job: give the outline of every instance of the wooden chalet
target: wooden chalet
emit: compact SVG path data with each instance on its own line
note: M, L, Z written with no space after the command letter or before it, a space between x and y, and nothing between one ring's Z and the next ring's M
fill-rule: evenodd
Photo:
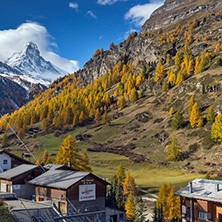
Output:
M35 186L36 201L51 200L55 203L59 210L63 213L71 213L73 209L72 206L75 206L76 210L80 212L91 211L98 211L105 210L106 187L108 183L91 173L64 169L63 170L54 167L50 170L28 182ZM68 199L67 201L66 196Z
M15 193L18 197L29 199L31 199L31 198L34 193L34 186L27 183L30 180L42 174L42 170L39 166L35 165L27 164L23 164L21 165L16 167L8 170L2 173L0 173L0 191L3 192Z
M217 180L195 179L194 181L190 182L188 186L176 192L174 194L181 197L181 214L182 222L202 222L209 221L218 222L222 222L222 181Z
M0 173L6 171L10 169L18 166L22 164L34 164L26 160L11 153L4 149L1 150L0 151Z

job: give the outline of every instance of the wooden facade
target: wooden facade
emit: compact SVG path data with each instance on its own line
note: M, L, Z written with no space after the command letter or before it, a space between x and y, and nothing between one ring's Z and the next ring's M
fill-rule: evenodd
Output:
M106 183L90 174L71 186L66 189L62 189L35 185L35 189L36 201L51 200L53 200L55 204L56 204L58 208L63 214L68 212L68 208L72 208L70 205L71 202L74 205L77 210L81 208L82 209L83 204L88 211L101 210L105 210L106 187ZM95 199L81 202L80 197L80 187L86 185L91 185L95 186ZM68 202L66 198L68 198Z
M209 201L194 199L187 198L181 197L181 208L182 218L182 222L188 221L197 222L204 222L209 221L218 222L222 222L222 203L217 202ZM192 216L192 221L191 219Z
M27 181L31 180L36 177L42 174L42 170L41 168L38 168L34 169L30 171L14 177L14 178L6 180L7 179L0 179L0 183L10 184L13 185L26 184Z

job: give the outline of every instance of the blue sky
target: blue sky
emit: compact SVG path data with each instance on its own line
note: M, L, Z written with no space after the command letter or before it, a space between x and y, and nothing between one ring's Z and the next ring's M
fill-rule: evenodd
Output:
M140 31L141 25L149 16L152 11L163 3L163 0L152 1L146 0L54 0L2 0L0 10L0 20L2 21L0 25L0 60L3 61L15 51L21 51L26 42L33 41L37 43L43 56L61 68L65 69L70 72L82 67L92 56L96 49L101 48L108 49L110 43L118 44L122 41L133 31Z

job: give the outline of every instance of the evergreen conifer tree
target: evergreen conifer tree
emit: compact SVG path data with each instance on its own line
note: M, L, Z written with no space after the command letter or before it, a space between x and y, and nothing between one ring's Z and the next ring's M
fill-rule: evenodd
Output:
M180 152L180 148L178 144L178 142L175 136L175 134L174 132L171 138L170 143L170 144L168 148L168 159L171 161L177 161L179 160L181 156Z
M2 147L6 147L9 146L8 139L8 137L6 133L4 133L2 140Z
M172 124L173 129L177 130L181 128L183 128L184 122L184 120L182 112L180 111L181 110L177 111L175 115L173 120L172 121L171 126Z
M215 119L215 115L212 105L211 105L208 112L207 119L208 122L213 123Z
M181 67L181 56L179 50L176 54L175 61L175 67L178 71Z
M166 79L164 79L163 82L162 87L162 91L168 91L169 87Z
M126 106L126 101L125 97L122 97L120 101L120 110L124 109Z
M118 208L120 209L124 209L125 201L124 202L123 189L122 184L118 183L117 182L116 193L116 203Z

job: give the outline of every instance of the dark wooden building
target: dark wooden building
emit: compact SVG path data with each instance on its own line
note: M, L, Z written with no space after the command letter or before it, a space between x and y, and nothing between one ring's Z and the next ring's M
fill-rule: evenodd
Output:
M175 192L175 195L181 196L181 214L182 222L202 222L209 221L218 222L222 222L222 181L216 180L197 179L189 183L189 185L179 191Z
M43 172L41 168L39 166L27 164L23 164L21 165L6 171L2 173L0 173L0 184L1 192L7 192L14 193L19 197L30 199L34 193L34 186L27 183L30 180L38 176Z
M106 187L108 183L100 178L91 173L87 172L83 172L77 171L54 169L56 170L50 170L43 174L28 182L35 186L35 193L37 201L52 200L57 206L59 210L63 213L72 213L73 209L73 205L78 212L93 211L98 211L105 210Z

